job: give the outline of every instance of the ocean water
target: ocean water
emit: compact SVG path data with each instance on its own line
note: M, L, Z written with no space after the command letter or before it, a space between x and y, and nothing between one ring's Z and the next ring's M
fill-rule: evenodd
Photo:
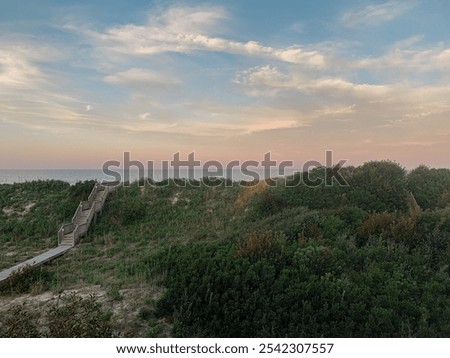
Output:
M132 182L142 178L151 178L156 181L160 181L164 179L162 170L156 168L153 173L144 172L141 176L137 169L118 173L121 177L117 178L105 174L101 169L12 169L0 169L0 184L9 184L27 182L37 180L59 180L67 182L73 185L77 182L89 180L106 181L115 181L115 180ZM231 178L233 181L246 180L252 180L252 177L245 175L238 170L233 170ZM192 175L195 179L199 179L205 176L201 169L197 169ZM259 175L261 179L264 177L262 168L252 169ZM180 178L189 178L187 171L180 170ZM174 178L173 172L169 172L168 176ZM272 172L271 177L278 176L276 172Z
M59 180L74 184L79 181L92 180L96 180L100 181L105 180L111 180L111 178L103 174L102 170L84 169L30 169L32 170L24 169L0 169L0 184L9 184L27 182L37 180Z

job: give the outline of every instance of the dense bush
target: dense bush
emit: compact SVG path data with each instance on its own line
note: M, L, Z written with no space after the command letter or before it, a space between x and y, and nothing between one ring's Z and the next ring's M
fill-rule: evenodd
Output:
M367 211L374 211L378 212L391 211L406 211L407 207L407 201L406 170L396 163L389 161L372 161L354 169L348 181L350 186L349 202L353 205Z
M151 265L165 273L164 283L168 289L158 304L158 315L174 322L173 335L181 337L203 336L212 337L293 337L304 336L367 337L444 337L450 335L450 217L447 210L442 210L408 213L408 192L413 190L405 170L396 163L385 161L367 163L360 167L346 169L345 176L351 186L333 185L310 185L302 178L305 174L297 174L298 186L270 188L261 185L249 189L245 188L238 199L239 206L245 205L249 210L241 214L240 224L227 241L201 242L191 245L178 245L163 252L153 259L160 264ZM320 169L310 172L309 180L323 178L324 170ZM432 200L444 197L449 189L443 185Z
M433 209L437 207L444 207L449 203L448 198L450 191L450 169L431 169L422 165L410 172L407 177L407 184L408 188L414 195L419 206L423 209Z
M218 243L183 245L165 252L159 260L166 263L167 276L166 283L168 289L158 306L159 315L169 317L175 321L173 334L180 337L204 336L211 337L296 337L300 336L355 337L445 337L450 334L450 290L448 273L432 271L431 266L422 252L412 254L400 244L371 239L360 249L347 240L337 240L335 245L326 245L309 240L302 243L291 242L278 235L270 236L266 233L260 237L262 242L258 244L256 235L248 236L242 243L230 244Z

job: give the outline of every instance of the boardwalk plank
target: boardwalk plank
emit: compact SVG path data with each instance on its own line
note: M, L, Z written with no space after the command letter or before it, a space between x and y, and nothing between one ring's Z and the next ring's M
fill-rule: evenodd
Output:
M46 262L55 258L62 255L71 249L71 246L63 245L54 248L49 250L37 256L27 260L8 269L4 270L0 272L0 282L5 280L13 273L19 270L24 267L28 266L33 267L38 267Z

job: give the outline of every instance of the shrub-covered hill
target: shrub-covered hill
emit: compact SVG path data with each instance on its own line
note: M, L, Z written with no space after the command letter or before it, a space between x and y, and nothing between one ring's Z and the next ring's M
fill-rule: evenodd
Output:
M94 183L90 182L78 183L72 186L60 181L41 181L29 182L11 185L5 184L0 185L0 270L11 266L16 263L32 257L46 249L57 245L57 231L62 223L70 221L80 201L86 200Z
M10 302L25 302L25 314L34 315L35 335L49 335L39 324L52 309L52 299L65 292L95 292L103 313L95 311L100 320L105 335L135 336L224 337L296 337L300 336L351 337L449 337L450 330L450 171L422 166L408 173L395 162L368 162L359 167L340 170L348 185L326 185L327 169L322 168L277 181L274 187L263 182L244 185L224 183L215 186L171 181L166 185L141 187L137 182L110 195L103 213L87 237L67 255L27 276L20 285L8 287L0 298L0 310L12 312L18 308ZM66 195L75 189L59 183L69 202L75 206L87 183L79 183L78 195ZM51 218L64 218L59 209L48 206L46 214ZM12 335L14 330L2 324L0 334ZM7 190L19 192L22 184L16 184ZM285 181L299 185L286 188ZM21 238L15 236L16 246L20 246ZM59 195L56 190L47 195Z

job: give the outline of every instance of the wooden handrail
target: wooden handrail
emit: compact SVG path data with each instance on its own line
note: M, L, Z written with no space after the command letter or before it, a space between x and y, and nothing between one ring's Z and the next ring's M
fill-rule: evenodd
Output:
M82 206L83 202L81 201L77 208L76 212L75 213L72 218L71 222L74 223L74 222L77 218L79 214L80 216L82 209L83 211Z
M96 194L98 190L98 183L95 183L95 184L88 198L88 201L91 206L93 202Z

